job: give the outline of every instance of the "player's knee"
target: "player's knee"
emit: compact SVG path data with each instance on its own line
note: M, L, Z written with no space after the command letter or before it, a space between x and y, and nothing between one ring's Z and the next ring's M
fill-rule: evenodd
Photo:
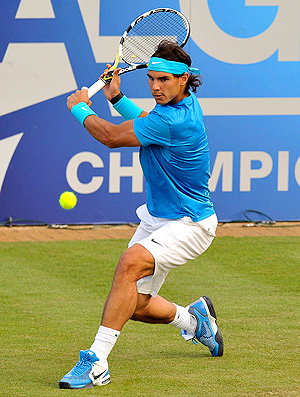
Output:
M142 278L146 276L152 275L154 271L154 259L150 253L143 247L137 244L132 247L128 249L121 255L115 274L115 279L118 279L120 281L137 281Z
M134 279L137 281L141 270L139 264L138 266L138 262L134 256L126 251L121 255L118 265L116 269L115 276L116 277L126 280L129 279Z

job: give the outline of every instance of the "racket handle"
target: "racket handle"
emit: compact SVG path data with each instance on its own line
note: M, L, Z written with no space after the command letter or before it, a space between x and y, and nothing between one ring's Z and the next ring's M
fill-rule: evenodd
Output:
M97 80L92 86L88 88L88 97L90 98L103 88L103 87L109 82L102 79Z

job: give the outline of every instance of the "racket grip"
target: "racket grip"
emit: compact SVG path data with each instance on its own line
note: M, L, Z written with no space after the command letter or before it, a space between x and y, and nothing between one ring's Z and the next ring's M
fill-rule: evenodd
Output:
M90 98L103 88L108 82L103 79L99 79L99 80L95 82L92 86L88 88L88 97Z

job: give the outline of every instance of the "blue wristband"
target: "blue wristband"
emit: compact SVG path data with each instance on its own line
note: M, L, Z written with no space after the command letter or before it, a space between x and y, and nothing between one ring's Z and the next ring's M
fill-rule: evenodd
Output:
M125 119L127 120L131 120L139 117L143 110L136 105L129 99L124 95L123 95L119 101L113 105L114 109Z
M91 115L94 115L99 116L84 102L82 102L77 104L72 107L71 111L75 118L84 126L84 122L87 117Z

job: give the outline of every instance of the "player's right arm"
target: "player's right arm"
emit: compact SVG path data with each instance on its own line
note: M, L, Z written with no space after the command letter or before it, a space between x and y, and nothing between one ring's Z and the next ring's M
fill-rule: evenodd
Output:
M109 148L128 147L142 146L135 134L133 124L133 120L125 121L119 125L115 125L97 116L88 116L84 122L85 127L93 137ZM114 71L112 80L107 85L103 87L103 91L106 98L109 101L120 93L121 80L119 75L120 67ZM107 73L111 65L107 63L107 68L101 76L102 78ZM143 110L139 117L146 117L149 113Z
M141 145L134 131L133 120L126 121L118 125L109 122L95 114L91 114L85 118L83 125L94 138L109 148L128 147L132 147L141 146ZM106 97L109 101L120 93L120 88L121 80L119 74L120 69L116 69L113 74L113 77L109 84L103 87L103 91ZM67 98L67 106L71 112L74 106L80 103L85 103L90 107L92 103L88 97L88 93L87 89L78 90ZM147 117L148 112L143 111L138 117ZM102 77L107 73L111 65L107 64L108 69L103 72Z
M94 114L91 114L84 119L84 126L93 137L106 146L110 148L127 147L132 147L141 146L141 144L136 136L133 126L133 120L126 121L118 125L109 122L101 118ZM81 103L85 103L90 106L91 102L88 97L87 89L77 90L77 91L68 97L67 101L67 105L70 111L71 111L74 106Z
M133 124L133 120L126 121L118 125L115 125L95 115L91 115L84 120L84 126L93 137L106 146L110 148L127 147L136 147L141 145L134 131Z

